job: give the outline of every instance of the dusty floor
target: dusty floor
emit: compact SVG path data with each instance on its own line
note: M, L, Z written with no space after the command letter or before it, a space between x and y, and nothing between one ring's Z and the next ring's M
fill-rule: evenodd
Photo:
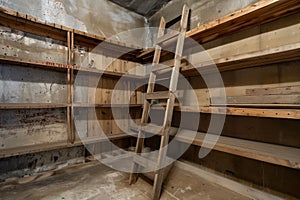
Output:
M43 180L15 186L7 188L0 188L0 199L11 200L21 200L25 199L36 200L38 199L47 200L61 199L70 200L145 200L150 199L151 195L150 193L152 188L150 184L140 178L137 183L132 186L128 185L128 174L119 172L102 165L98 165L90 168L76 171L71 173L54 176ZM171 171L162 194L162 200L185 199L193 200L224 199L240 199L238 200L249 199L238 194L214 184L210 183L203 179L187 171L174 167Z

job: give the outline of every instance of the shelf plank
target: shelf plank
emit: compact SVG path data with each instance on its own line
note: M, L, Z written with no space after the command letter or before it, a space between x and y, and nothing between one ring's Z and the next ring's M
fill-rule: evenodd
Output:
M292 119L300 119L300 110L290 109L269 109L249 108L239 108L229 107L225 108L215 107L204 107L202 108L201 109L201 113L207 113L222 114L240 116L264 117L269 118L273 118Z
M205 144L210 145L214 140L218 141L213 149L219 151L252 159L283 166L296 169L300 169L300 150L299 148L270 144L261 142L249 141L249 140L233 138L222 136L218 137L209 133L211 139L207 138ZM207 134L198 132L194 140L191 139L192 132L188 130L181 130L175 138L176 140L187 143L192 143L194 145L200 146L204 144L203 142L206 135Z
M5 158L15 156L41 152L54 150L73 147L80 146L84 144L92 144L105 141L107 139L114 140L127 138L132 136L122 133L118 134L107 136L107 138L104 137L96 137L86 138L82 140L78 140L73 143L75 144L71 144L66 142L58 142L54 143L42 144L26 146L19 147L7 149L0 149L0 158Z
M58 104L54 103L0 103L0 109L37 109L54 108L65 108L69 105L67 103L63 104L65 103Z
M295 104L300 106L300 95L299 95L295 94L297 95L267 95L251 96L247 95L241 96L228 96L226 97L228 105L229 104L237 104L235 105L244 104ZM212 102L222 102L223 97L212 97Z
M137 134L136 133L132 133L131 131L130 135L128 134L123 133L117 134L109 135L105 137L104 136L98 137L93 137L83 138L80 140L75 141L73 145L82 146L80 145L86 144L84 145L88 144L92 144L102 142L107 140L107 139L111 140L115 140L128 138L133 136Z
M78 72L79 71L84 72L82 73L102 74L106 77L116 78L133 79L138 80L142 80L146 77L142 76L134 75L123 73L107 71L100 70L96 69L79 67L80 66L73 66L65 64L59 63L41 61L21 58L9 56L4 56L0 55L0 63L4 63L14 65L19 65L23 66L39 68L44 69L48 69L67 72L65 71L68 69L73 69Z
M267 23L291 14L298 12L300 9L300 5L298 0L261 0L247 7L227 15L218 19L205 24L198 27L186 33L186 36L192 38L200 43L211 41L215 39L224 35L229 34L261 24Z
M73 107L84 108L94 107L99 108L128 108L126 107L133 108L141 108L142 106L142 104L88 104L80 103L76 103L72 105Z
M297 86L293 86L277 87L259 88L250 89L246 89L246 95L285 95L296 94L300 94L300 85L295 85Z
M34 109L53 108L63 108L70 107L87 108L91 107L102 108L128 108L126 107L133 108L141 108L142 106L142 104L113 104L115 105L107 104L71 104L63 103L59 104L53 103L0 103L0 109Z
M65 64L56 63L52 62L38 61L36 60L26 59L10 56L6 56L0 55L0 63L4 63L8 64L25 66L32 67L47 69L51 69L61 71L66 71L67 69L72 68L72 66Z
M278 47L265 50L259 51L238 55L216 59L212 61L209 61L201 63L194 64L194 67L188 66L184 66L181 71L183 75L188 76L199 75L199 71L202 74L211 73L215 71L212 66L216 65L220 72L228 71L233 70L242 69L264 65L284 62L291 61L300 60L300 43L296 43L294 44L290 44Z
M105 70L101 70L97 69L89 68L75 66L72 68L78 72L79 70L82 73L84 73L101 74L106 77L117 78L121 78L121 77L125 79L129 79L142 80L145 78L144 76L136 75L126 73L114 72Z
M252 108L230 107L202 107L199 109L198 107L188 106L184 106L180 107L178 106L174 108L174 111L188 112L197 113L197 112L211 114L231 115L236 116L243 116L260 117L271 118L292 119L300 119L300 109L281 109L267 108L269 109L263 108ZM162 107L158 106L153 106L152 109L160 110L164 110Z

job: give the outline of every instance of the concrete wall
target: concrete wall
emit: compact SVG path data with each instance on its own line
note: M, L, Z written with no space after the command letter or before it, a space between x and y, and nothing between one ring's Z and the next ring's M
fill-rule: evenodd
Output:
M45 152L36 153L13 157L1 159L0 164L0 182L5 181L10 181L27 176L46 171L58 169L71 165L83 163L85 159L84 158L84 154L85 152L83 147L76 147L72 148L68 148L63 150L56 150Z
M149 19L149 27L155 27L159 26L160 18L164 17L167 23L170 21L181 15L183 6L185 4L189 5L190 11L190 19L188 23L188 30L189 30L208 22L217 19L247 6L258 1L259 0L199 0L175 0L170 2L164 7L155 14ZM178 30L179 26L179 21L171 27L168 29ZM153 42L153 44L156 39L156 33L152 33L150 37Z
M28 0L24 1L14 0L1 0L0 5L19 12L22 12L35 17L41 20L62 25L94 34L110 37L121 32L136 28L143 27L145 26L145 18L142 16L127 10L115 4L105 0L75 0L77 1L69 0ZM128 41L129 35L123 35L116 38L114 38L124 42L136 44L136 39L143 38L139 35L133 38L135 40Z
M174 0L169 3L149 19L150 26L157 26L161 17L163 16L167 22L181 15L182 9L184 4L187 4L191 10L190 9L191 14L190 23L190 28L194 28L198 26L226 15L247 6L252 3L259 1L257 0L199 0Z

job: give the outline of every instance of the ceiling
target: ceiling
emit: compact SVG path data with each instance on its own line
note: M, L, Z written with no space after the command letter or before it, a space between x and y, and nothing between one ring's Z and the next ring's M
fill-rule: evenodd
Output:
M166 4L172 0L108 0L115 3L122 7L123 7L129 10L144 16L148 18L150 17L163 7Z

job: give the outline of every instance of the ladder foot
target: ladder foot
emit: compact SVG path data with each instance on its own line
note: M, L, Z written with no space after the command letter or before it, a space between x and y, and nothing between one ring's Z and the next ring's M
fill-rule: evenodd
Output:
M131 174L129 180L129 185L135 184L136 183L138 178L136 174Z

